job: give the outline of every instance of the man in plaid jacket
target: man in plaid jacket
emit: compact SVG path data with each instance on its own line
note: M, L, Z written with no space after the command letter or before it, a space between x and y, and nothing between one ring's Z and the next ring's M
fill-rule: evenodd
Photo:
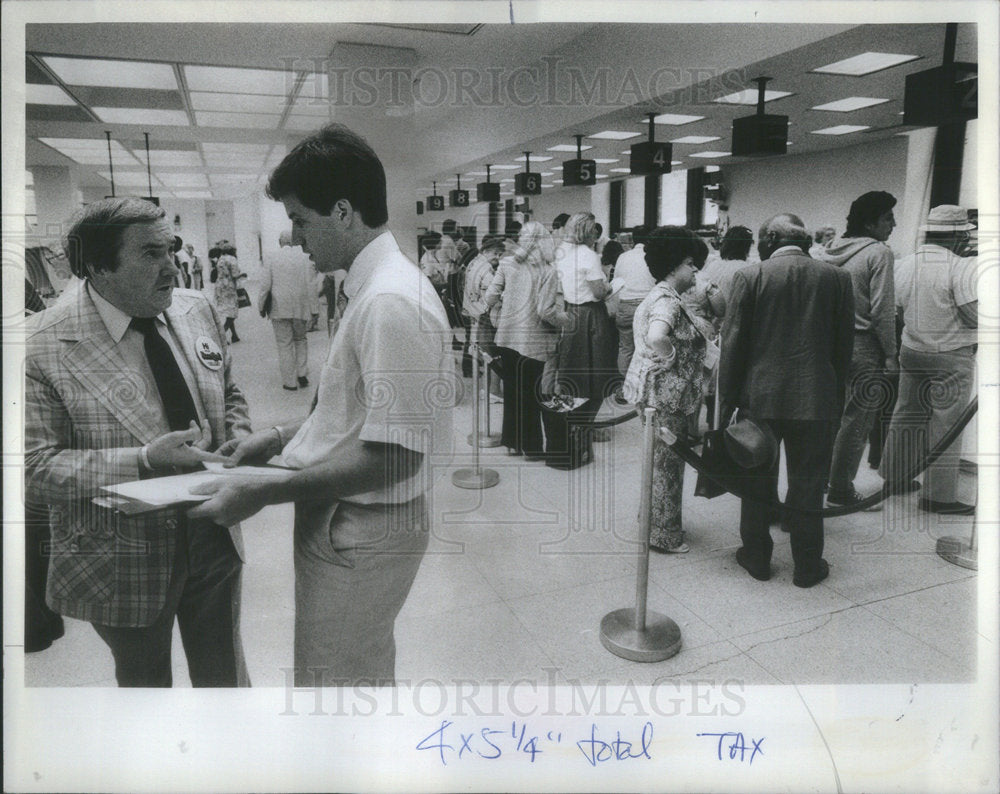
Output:
M170 644L175 616L179 624L192 682L195 686L249 686L239 632L240 585L243 549L238 524L228 529L206 521L189 521L182 510L171 508L130 516L93 504L102 486L196 468L202 460L221 459L214 450L251 432L245 399L231 378L229 352L220 321L210 303L199 292L174 289L173 231L162 209L139 198L116 198L90 203L73 222L66 239L67 254L77 279L53 307L29 319L26 361L25 459L27 500L48 506L52 536L46 602L60 614L90 622L112 651L119 686L171 686Z

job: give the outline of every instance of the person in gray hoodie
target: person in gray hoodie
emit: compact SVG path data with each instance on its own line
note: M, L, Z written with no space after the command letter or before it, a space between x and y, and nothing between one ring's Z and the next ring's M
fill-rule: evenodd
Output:
M887 395L887 389L881 384L887 374L898 369L895 333L895 312L893 270L894 258L892 251L885 243L895 225L893 209L897 202L890 193L872 190L852 202L843 236L815 255L817 259L842 268L851 276L854 300L854 346L848 377L845 407L833 447L827 502L831 505L851 504L861 500L853 484L871 427ZM868 510L882 509L880 503Z

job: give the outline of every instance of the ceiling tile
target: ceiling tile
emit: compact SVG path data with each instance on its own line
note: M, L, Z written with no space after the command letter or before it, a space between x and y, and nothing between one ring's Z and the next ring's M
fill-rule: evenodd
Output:
M209 174L208 179L212 186L239 184L250 183L255 183L257 179L257 173L238 174L234 173L228 173L226 174Z
M239 129L277 129L281 117L277 114L230 113L222 112L216 112L196 111L195 116L198 126L205 127L231 127Z
M163 185L170 187L181 187L204 188L208 188L208 181L203 173L185 173L157 172L156 176Z
M244 94L262 94L282 96L290 94L295 84L295 73L277 70L185 65L183 68L187 84L190 91L222 92Z
M91 122L93 118L78 106L42 105L29 104L25 106L25 120L36 121L75 122Z
M25 72L25 82L28 84L52 84L52 81L48 74L40 67L39 67L33 57L26 57Z
M166 167L202 167L202 158L197 152L185 151L156 150L150 149L150 161L153 168ZM139 158L144 160L145 156L145 149L135 152Z
M41 60L66 84L76 86L104 86L118 88L144 88L178 90L173 68L170 64L134 61L55 57L47 56Z
M210 191L182 191L174 190L173 193L174 197L185 199L209 199L213 198L213 193Z
M44 85L40 84L26 83L26 103L31 104L73 106L77 104L75 100L66 93L63 89L56 85L52 84Z
M122 171L114 170L114 181L116 186L139 187L147 188L148 184L148 178L146 172L134 171ZM99 176L110 181L111 175L109 171L98 171ZM153 174L152 181L154 188L161 185Z
M143 108L122 108L92 107L93 112L105 123L116 124L183 126L189 126L187 114L180 110L163 110Z
M329 119L314 116L290 115L285 121L284 128L294 130L310 131L319 129Z
M150 89L76 86L72 89L80 102L91 107L126 108L143 108L167 110L183 110L184 106L181 94L177 91Z
M848 134L864 130L869 128L869 126L863 125L838 125L827 128L809 131L813 134L826 135L841 135Z
M756 105L760 91L756 88L750 88L717 98L713 100L715 103L725 104ZM765 90L765 102L769 102L791 96L791 92L772 90Z
M263 143L240 143L218 142L202 142L202 151L207 154L211 153L230 154L258 154L265 155L269 153L273 144Z
M263 95L210 92L199 92L191 91L190 95L192 108L198 111L209 111L280 114L284 112L286 101L285 97Z

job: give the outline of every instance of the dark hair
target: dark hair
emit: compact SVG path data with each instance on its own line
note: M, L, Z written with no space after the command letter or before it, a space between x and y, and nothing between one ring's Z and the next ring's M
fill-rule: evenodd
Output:
M559 213L553 220L551 226L552 230L556 230L562 228L568 220L570 216L568 213Z
M208 254L209 259L216 259L220 257L222 253L220 247L214 246L209 249Z
M653 227L647 224L641 224L636 226L631 230L633 245L644 244L646 239L652 230Z
M462 238L463 234L459 229L456 221L452 219L448 219L443 221L441 230L442 234L451 237L456 240Z
M173 252L176 253L183 247L183 241L180 237L175 235L173 245Z
M437 249L442 240L442 235L435 231L430 231L423 237L423 243L425 250L430 250Z
M511 221L505 226L504 237L513 239L517 239L520 233L522 225L519 221Z
M727 231L722 240L720 248L720 257L724 260L746 260L753 242L753 234L746 226L732 226Z
M165 210L146 200L134 197L104 199L88 204L74 216L66 236L63 241L63 246L72 274L84 280L94 270L116 271L119 265L118 256L122 235L127 227L135 224L155 222L165 217Z
M482 239L480 247L480 252L485 252L492 248L504 248L504 237L499 235L487 235Z
M363 223L371 229L387 224L388 216L385 171L377 155L363 138L341 124L329 124L296 145L270 175L265 194L275 200L291 195L308 208L324 216L330 215L336 202L341 199L347 199L355 211L359 212Z
M847 227L843 237L855 237L868 236L867 225L876 223L880 216L893 209L898 201L890 193L882 191L872 191L864 194L852 202L847 219Z
M601 257L602 266L614 266L624 250L622 244L615 240L611 240L607 242L602 250Z
M706 241L696 233L690 230L687 230L691 237L691 254L694 266L700 270L705 263L710 253L710 249Z
M227 242L220 247L220 255L226 255L236 257L237 253L235 246Z
M595 221L595 230L599 240L603 233L603 227L601 223Z
M657 282L661 281L678 267L685 259L694 255L692 232L685 228L677 226L662 226L651 231L647 237L644 246L644 257L650 273Z

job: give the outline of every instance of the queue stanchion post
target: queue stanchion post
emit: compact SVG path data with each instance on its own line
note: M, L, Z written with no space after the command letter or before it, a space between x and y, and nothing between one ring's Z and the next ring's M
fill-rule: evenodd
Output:
M482 467L480 463L480 391L479 387L480 379L480 359L478 341L478 337L474 343L473 374L473 429L470 440L473 448L473 467L456 470L452 476L452 481L455 486L466 489L483 489L493 487L499 483L499 473L492 469Z
M478 393L485 386L484 393L485 415L485 432L478 432L478 442L475 441L476 433L470 433L467 440L470 445L474 445L480 448L493 448L501 445L500 435L491 433L491 412L490 401L491 369L489 365L494 358L482 350L479 340L479 330L478 325L474 327L472 348L473 352L473 389ZM479 363L486 358L485 378L482 377L482 369ZM479 419L477 414L476 423L476 429L479 428Z
M974 517L970 539L967 541L951 536L940 537L936 543L936 553L943 559L953 564L972 570L978 570L978 543L976 531L976 521Z
M654 461L655 423L655 411L647 407L644 412L643 447L643 468L640 498L639 543L635 607L615 610L605 615L600 625L600 639L606 649L617 656L636 662L655 662L667 659L677 654L681 647L682 641L680 628L672 619L647 609L648 578L652 496L652 478Z

